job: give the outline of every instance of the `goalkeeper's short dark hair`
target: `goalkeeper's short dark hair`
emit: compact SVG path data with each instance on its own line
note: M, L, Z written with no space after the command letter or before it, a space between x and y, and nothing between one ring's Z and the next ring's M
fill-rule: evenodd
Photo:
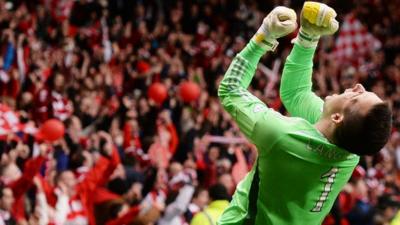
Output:
M358 111L349 107L345 109L343 122L337 127L334 133L334 141L336 145L352 153L359 155L374 155L382 149L387 142L390 136L392 123L392 113L388 103L380 103L375 105L364 115L363 115Z

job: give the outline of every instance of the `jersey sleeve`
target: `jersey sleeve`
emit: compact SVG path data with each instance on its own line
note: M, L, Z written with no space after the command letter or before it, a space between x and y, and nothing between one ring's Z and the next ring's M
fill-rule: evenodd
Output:
M106 157L102 156L96 163L92 169L88 172L84 180L80 183L79 183L77 187L78 187L79 191L84 191L92 193L97 189L95 188L105 185L114 171L120 163L120 159L118 153L118 151L114 146L111 154L110 157Z
M292 116L303 118L313 124L317 122L321 116L323 105L323 100L317 96L312 91L312 77L313 59L315 48L305 48L295 43L293 48L285 63L282 76L280 88L280 97L285 107Z
M265 52L265 49L263 49L251 40L247 45L233 60L224 76L224 77L219 86L218 93L221 102L225 110L230 114L246 137L253 143L259 146L265 141L259 133L255 131L258 123L265 120L265 124L269 127L264 127L264 130L277 131L280 125L280 118L282 115L270 109L259 99L250 93L247 89L253 77L259 60Z

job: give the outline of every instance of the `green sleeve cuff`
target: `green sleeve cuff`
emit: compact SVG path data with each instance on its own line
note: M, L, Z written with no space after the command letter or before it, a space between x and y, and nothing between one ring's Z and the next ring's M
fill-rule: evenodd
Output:
M238 54L245 59L254 67L256 67L261 57L266 53L267 49L257 44L254 40L250 40L250 41L246 46L246 47Z
M294 46L292 51L288 58L288 60L294 61L295 63L300 64L307 65L311 63L312 64L313 57L316 50L316 47L306 48L297 43L294 43Z

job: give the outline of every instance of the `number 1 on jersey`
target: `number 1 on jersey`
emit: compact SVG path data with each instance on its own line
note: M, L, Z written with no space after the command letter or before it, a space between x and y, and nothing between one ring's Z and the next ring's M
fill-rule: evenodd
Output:
M335 181L336 175L338 172L339 171L337 167L332 167L329 171L321 176L321 180L325 183L324 189L314 207L311 211L314 212L320 212L325 202L328 198L328 196L332 189L332 187Z

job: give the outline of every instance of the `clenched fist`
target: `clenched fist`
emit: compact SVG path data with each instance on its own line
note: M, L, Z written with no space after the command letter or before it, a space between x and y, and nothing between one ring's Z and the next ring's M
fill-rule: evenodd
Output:
M294 31L297 27L297 23L296 21L297 17L295 11L289 8L281 6L275 8L264 18L263 23L256 33L253 38L257 43L261 43L266 45L272 48L274 44L277 44L276 39L285 36Z

